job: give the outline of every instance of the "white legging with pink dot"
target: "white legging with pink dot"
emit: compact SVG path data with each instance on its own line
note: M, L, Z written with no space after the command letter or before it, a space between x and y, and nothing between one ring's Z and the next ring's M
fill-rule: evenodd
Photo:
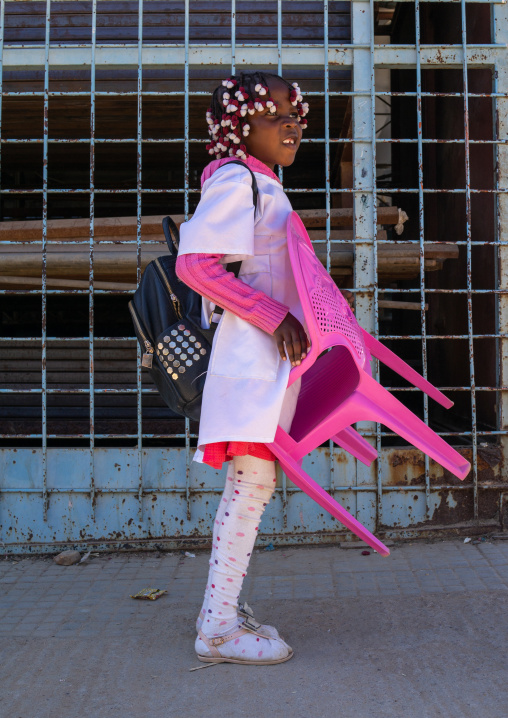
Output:
M250 456L238 456L229 464L225 490L220 502L214 525L212 555L205 599L200 617L202 621L201 629L206 636L224 635L238 628L237 607L238 600L256 538L261 517L272 495L276 482L275 463Z

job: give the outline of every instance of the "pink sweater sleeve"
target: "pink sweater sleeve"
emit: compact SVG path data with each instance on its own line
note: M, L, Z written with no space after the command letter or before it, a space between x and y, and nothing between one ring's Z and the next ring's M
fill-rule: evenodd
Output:
M231 312L268 333L272 334L288 313L289 307L268 296L264 292L254 289L226 269L220 262L221 254L212 254L194 253L181 255L177 258L176 271L179 278L186 284L203 296L224 309Z

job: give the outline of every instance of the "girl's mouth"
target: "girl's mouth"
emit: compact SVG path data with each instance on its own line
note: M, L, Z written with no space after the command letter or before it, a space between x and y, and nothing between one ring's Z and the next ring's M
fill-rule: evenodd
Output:
M297 145L296 140L293 138L287 138L281 143L285 145L283 146L289 147L295 149Z

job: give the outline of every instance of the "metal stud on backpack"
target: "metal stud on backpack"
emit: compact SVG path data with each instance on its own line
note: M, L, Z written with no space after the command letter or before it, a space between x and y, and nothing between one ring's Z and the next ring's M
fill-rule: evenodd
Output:
M175 271L179 242L178 228L170 217L165 217L162 224L170 254L159 257L148 264L143 273L140 284L128 306L133 321L135 332L142 350L142 366L147 369L166 405L178 414L195 420L199 420L202 396L216 324L209 329L201 329L201 296L178 279ZM248 169L252 177L254 208L257 204L257 184L254 175L244 162L234 160L229 163L239 164ZM241 263L237 262L226 266L238 276ZM216 307L215 314L222 314L222 309Z

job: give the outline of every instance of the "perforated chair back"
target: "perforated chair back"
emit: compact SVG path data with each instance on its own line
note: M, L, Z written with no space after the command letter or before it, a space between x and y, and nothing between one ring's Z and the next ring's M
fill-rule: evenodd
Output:
M288 222L288 246L292 267L297 263L300 271L295 273L295 280L306 318L313 316L314 321L308 321L310 334L319 333L320 337L310 336L311 342L319 338L320 349L336 344L337 333L345 338L356 356L356 362L363 368L369 355L366 349L361 329L348 303L316 255L302 221L295 211Z

